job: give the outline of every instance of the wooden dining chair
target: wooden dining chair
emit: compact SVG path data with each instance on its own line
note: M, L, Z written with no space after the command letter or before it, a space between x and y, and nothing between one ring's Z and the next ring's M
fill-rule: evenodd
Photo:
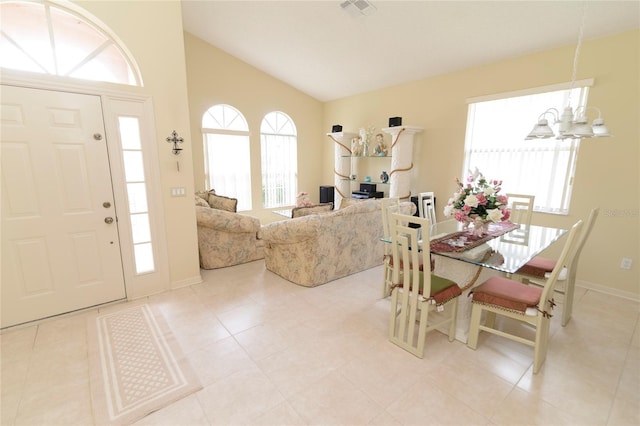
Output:
M394 260L392 277L389 340L418 357L423 358L426 335L429 331L448 325L449 342L455 339L458 299L462 291L455 282L432 274L428 266L424 272L424 265L431 265L429 244L430 224L428 219L396 213L392 213L390 222L391 228L391 247Z
M418 194L418 204L419 216L423 218L429 219L432 224L436 222L435 201L435 197L434 192L422 192Z
M534 347L533 373L537 374L546 357L548 342L551 312L555 304L553 300L554 288L559 275L566 260L572 256L577 247L578 237L583 225L581 219L571 229L557 264L546 281L544 287L531 286L503 277L494 277L490 278L472 290L472 311L467 346L476 350L480 331L484 331ZM529 339L496 327L496 315L522 322L531 326L535 329L535 338ZM486 313L485 323L481 325L482 313Z
M383 237L386 241L391 239L390 220L390 213L398 213L400 208L399 197L393 197L391 198L385 198L381 199L382 218L383 230ZM390 289L392 281L393 263L391 248L391 245L384 243L384 273L382 291L382 297L385 298L390 295Z
M562 305L562 319L561 323L563 327L567 325L571 318L574 298L575 284L580 254L594 226L599 213L599 208L594 208L591 211L578 240L577 247L571 258L567 259L566 263L559 277L554 292L565 295ZM536 256L522 267L513 275L513 279L520 281L526 284L531 284L539 286L544 286L557 264L557 260L548 258L541 256Z
M525 229L530 226L534 205L535 199L535 195L513 194L505 194L508 198L508 204L511 211L511 215L509 220L513 223L524 226Z

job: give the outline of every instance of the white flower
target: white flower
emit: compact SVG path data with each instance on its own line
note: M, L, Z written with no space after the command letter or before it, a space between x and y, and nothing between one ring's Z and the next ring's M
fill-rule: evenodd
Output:
M491 220L493 222L500 222L502 218L502 211L499 209L490 209L486 211L488 212L487 218Z
M494 194L495 193L495 189L493 187L489 186L484 189L484 194L488 197Z
M444 215L448 217L449 216L452 214L453 210L453 205L451 204L447 204L444 209Z
M464 203L470 207L477 207L478 205L478 200L475 195L471 194L465 198Z

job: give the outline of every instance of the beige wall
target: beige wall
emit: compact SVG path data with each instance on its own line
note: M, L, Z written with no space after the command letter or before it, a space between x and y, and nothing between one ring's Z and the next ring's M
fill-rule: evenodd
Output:
M193 162L191 156L192 139L190 135L181 11L180 2L176 0L164 1L74 1L81 7L85 9L107 25L128 48L139 65L144 82L143 89L130 89L134 92L153 96L160 176L157 185L161 186L163 196L165 227L168 249L171 286L176 287L200 281L194 207L192 197L173 198L169 196L171 187L186 187L188 194L193 194ZM170 145L164 140L175 129L185 140L180 160L181 171L177 172L176 157L171 154ZM166 289L160 282L157 291Z
M203 150L201 132L202 115L212 106L218 104L228 104L241 111L248 123L251 134L250 141L252 172L252 211L246 213L260 218L263 223L283 218L261 208L260 125L265 114L274 111L282 111L291 117L297 127L298 147L298 191L308 191L312 200L318 200L322 174L325 166L320 159L322 155L326 137L323 137L322 122L323 104L315 99L252 67L230 55L188 33L184 33L185 43L191 127L193 138L195 190L203 190L205 185L204 176Z
M534 224L568 228L579 219L586 219L591 208L600 206L601 214L589 241L582 253L578 276L582 284L632 297L640 297L639 198L640 84L640 31L634 31L584 43L581 51L577 79L595 78L595 82L590 92L589 104L599 107L603 112L607 125L615 137L607 139L585 139L581 143L569 216L535 214ZM324 111L324 129L334 124L342 124L345 131L355 131L362 126L372 124L379 128L387 126L389 116L403 116L403 124L422 127L426 130L418 137L414 152L416 172L412 192L434 190L438 201L438 218L443 219L442 208L455 189L453 178L461 174L468 98L570 81L575 45L388 88L326 103ZM330 180L332 171L332 151L327 147L323 157L327 163L323 170L325 182ZM622 257L633 258L634 264L630 271L619 268ZM545 254L555 257L558 253L556 246ZM531 117L532 125L537 117Z

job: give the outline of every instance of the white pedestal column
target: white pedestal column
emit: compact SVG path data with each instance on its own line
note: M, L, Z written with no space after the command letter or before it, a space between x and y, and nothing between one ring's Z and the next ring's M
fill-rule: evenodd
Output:
M413 167L413 148L414 138L416 134L422 132L422 128L410 126L398 126L396 127L383 128L382 131L391 135L392 144L391 149L391 169L389 173L390 179L389 197L397 197L404 201L410 200L411 193L410 189L411 171Z
M351 139L359 136L355 133L343 132L329 133L327 135L334 143L334 208L337 209L339 208L343 198L350 198L351 194L351 184L350 180L351 168L351 149L350 147Z

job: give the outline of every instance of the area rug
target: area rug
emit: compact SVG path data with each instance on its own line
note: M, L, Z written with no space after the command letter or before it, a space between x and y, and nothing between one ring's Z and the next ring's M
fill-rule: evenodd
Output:
M202 388L191 366L185 357L160 312L146 303L107 313L98 313L88 319L89 364L92 400L96 425L109 424L126 425L134 422L153 412Z

